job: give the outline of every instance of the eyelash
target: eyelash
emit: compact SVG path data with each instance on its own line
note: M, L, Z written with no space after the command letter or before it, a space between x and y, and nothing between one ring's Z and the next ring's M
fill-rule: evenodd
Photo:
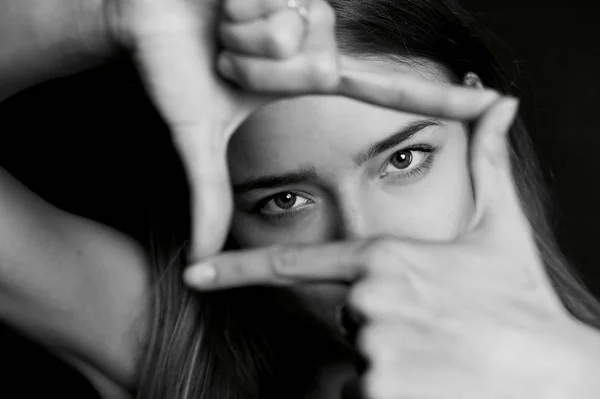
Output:
M287 193L306 199L310 203L314 203L314 201L307 197L305 193L289 190L291 191L285 191L279 192L263 199L257 203L253 209L253 212L261 215L261 216L270 220L282 220L289 217L295 213L299 212L306 206L302 206L298 208L293 210L276 213L267 213L263 211L264 207L271 201L275 199L279 195Z
M425 157L418 166L408 172L390 172L380 175L381 179L386 179L397 180L414 178L423 174L426 170L430 168L433 162L434 155L439 148L424 144L416 144L412 146L400 149L390 155L381 169L383 170L389 166L392 161L392 158L400 152L421 152L425 154ZM253 207L252 212L260 214L260 216L270 220L283 220L301 211L306 207L302 206L297 209L275 213L267 213L263 210L266 205L280 195L289 193L305 199L311 203L315 203L304 193L289 190L289 191L279 192L261 200Z
M384 170L391 164L393 157L397 155L400 152L420 152L425 154L425 157L418 166L408 172L403 172L400 170L393 172L381 173L380 178L385 179L397 180L414 178L423 174L426 170L430 168L433 162L435 153L437 152L438 148L425 144L415 144L415 145L400 149L392 153L380 170Z

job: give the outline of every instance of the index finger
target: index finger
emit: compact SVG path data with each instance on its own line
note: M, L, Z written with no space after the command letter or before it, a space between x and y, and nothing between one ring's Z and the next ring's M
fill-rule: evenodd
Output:
M290 285L311 282L350 282L359 277L363 270L364 262L361 261L362 244L358 242L339 242L322 245L304 245L274 246L251 250L226 252L200 263L189 267L184 274L184 280L189 286L203 290L213 290L256 285Z
M487 89L477 89L459 85L445 84L433 80L429 80L410 74L377 67L370 63L345 56L340 56L341 73L342 79L334 94L348 97L375 105L407 112L450 119L471 120L479 117L500 97L497 92Z
M133 40L134 54L148 93L170 130L177 150L182 160L190 186L192 205L192 256L196 258L218 252L225 240L232 211L232 202L226 162L226 141L223 137L221 123L227 104L220 100L219 93L223 91L223 87L213 68L215 52L213 46L214 37L213 28L217 7L211 3L205 3L199 12L181 1L180 8L163 10L158 6L150 12L146 22L136 32ZM201 17L197 15L201 11Z

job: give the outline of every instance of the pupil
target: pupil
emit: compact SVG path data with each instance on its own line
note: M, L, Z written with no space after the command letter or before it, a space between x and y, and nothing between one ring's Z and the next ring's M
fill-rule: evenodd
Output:
M412 162L412 153L409 151L399 151L392 157L391 162L393 166L399 169L404 169L408 167L409 167Z
M274 199L275 204L280 208L283 209L288 209L292 208L296 201L296 195L291 193L285 193L283 194L277 195Z

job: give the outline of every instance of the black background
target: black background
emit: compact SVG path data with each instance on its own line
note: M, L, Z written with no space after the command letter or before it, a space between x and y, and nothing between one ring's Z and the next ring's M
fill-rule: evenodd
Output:
M497 35L494 47L515 79L515 85L522 100L521 108L542 159L543 167L558 207L556 230L562 248L594 291L600 294L600 275L595 258L595 248L600 226L600 190L596 189L600 167L600 157L596 155L600 142L600 121L597 108L600 104L600 56L598 20L600 16L600 3L592 1L555 1L551 2L462 0L463 4ZM149 197L159 195L153 187L161 187L160 192L168 185L167 172L178 167L167 137L152 134L156 121L137 117L141 112L136 91L131 88L124 91L122 79L111 74L91 75L49 85L24 94L0 107L3 128L0 158L2 165L46 198L64 208L121 228L136 236L142 233L145 204ZM3 372L1 397L86 397L94 395L86 381L47 353L5 327L0 326L0 362Z

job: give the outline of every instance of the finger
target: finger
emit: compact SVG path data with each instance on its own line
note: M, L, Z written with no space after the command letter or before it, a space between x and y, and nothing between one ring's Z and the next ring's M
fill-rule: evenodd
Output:
M226 51L220 54L218 61L218 70L222 75L236 83L244 89L273 94L296 94L329 92L339 84L339 78L337 60L334 54L323 53L309 57L298 56L284 61L277 61L261 58L238 55Z
M261 285L290 285L314 281L352 281L359 273L361 266L356 258L349 256L351 244L337 243L321 246L298 246L270 247L253 250L234 252L227 252L197 265L191 266L185 271L184 280L189 286L204 290L212 290L244 286Z
M423 298L421 293L409 278L406 278L400 273L392 275L388 275L383 278L369 278L359 281L354 285L349 293L347 301L351 309L371 320L388 319L400 316L407 317L414 314L425 317L422 313L427 311L422 309L427 307L431 304Z
M214 100L214 93L222 89L218 84L218 78L211 67L215 56L213 46L207 43L212 39L213 24L203 24L190 16L191 10L183 9L173 13L173 20L159 18L156 23L162 29L149 29L139 34L135 44L135 57L145 82L147 90L169 128L178 151L182 159L191 188L192 200L192 258L217 252L224 242L232 209L225 158L226 143L221 134L221 127L207 115L218 115L223 106ZM207 40L204 46L199 40Z
M219 32L221 43L228 51L244 55L256 57L281 59L289 57L300 51L305 37L305 30L304 23L294 11L284 10L270 15L263 19L255 19L248 22L239 23L225 22L220 25Z
M296 51L296 57L289 57L283 61L249 55L227 50L220 55L217 64L218 70L223 76L248 90L274 94L305 94L330 93L338 85L340 77L338 64L337 45L335 37L335 15L332 8L323 0L315 0L311 2L310 11L306 17L306 25L302 31L303 35L300 51ZM277 32L265 31L272 36ZM242 46L243 38L238 44ZM280 39L272 38L265 41Z
M392 238L383 237L366 240L336 242L323 245L302 245L274 246L252 250L224 253L188 268L184 274L184 278L187 284L198 289L210 290L253 285L289 285L310 282L332 282L345 283L352 282L366 273L385 274L398 269L398 262L401 258L403 249L402 243Z
M472 146L471 165L475 197L475 216L473 220L473 227L477 228L483 223L507 224L505 222L514 220L516 216L521 217L520 204L513 179L509 154L508 141L508 133L516 115L518 104L517 99L503 98L495 102L476 125L472 140Z
M310 245L276 246L252 250L224 253L188 268L183 276L188 285L197 289L211 290L253 285L289 285L310 282L336 282L345 283L353 281L366 272L367 265L371 268L382 268L396 266L393 262L389 262L387 258L398 258L396 242L388 239L363 241L339 242L317 246Z
M516 99L506 98L498 101L486 113L476 127L472 142L471 166L475 197L475 210L473 219L469 228L471 237L475 236L481 238L493 248L505 250L509 255L518 256L517 260L504 266L505 275L513 280L513 287L520 285L527 288L529 292L541 295L543 299L554 306L563 307L556 294L540 256L534 237L534 232L522 206L512 172L508 139L508 133L517 113L518 103Z
M216 146L210 151L211 145L206 142L199 142L195 144L189 144L191 140L187 140L188 144L182 144L188 149L181 152L189 152L185 158L194 160L186 163L186 173L190 180L191 218L191 237L192 241L190 261L196 261L203 257L214 255L222 249L228 235L230 222L233 214L233 202L225 150L223 145ZM203 149L196 152L197 147ZM186 137L194 137L190 135Z
M246 22L250 20L257 19L282 10L288 9L288 0L226 0L223 6L223 11L226 18L236 22Z
M336 89L336 94L342 95L383 107L420 114L452 119L469 120L480 117L487 108L500 96L492 90L484 90L455 85L444 84L418 77L408 73L394 72L374 67L372 63L368 64L363 61L341 55L340 60L342 78L340 84Z

